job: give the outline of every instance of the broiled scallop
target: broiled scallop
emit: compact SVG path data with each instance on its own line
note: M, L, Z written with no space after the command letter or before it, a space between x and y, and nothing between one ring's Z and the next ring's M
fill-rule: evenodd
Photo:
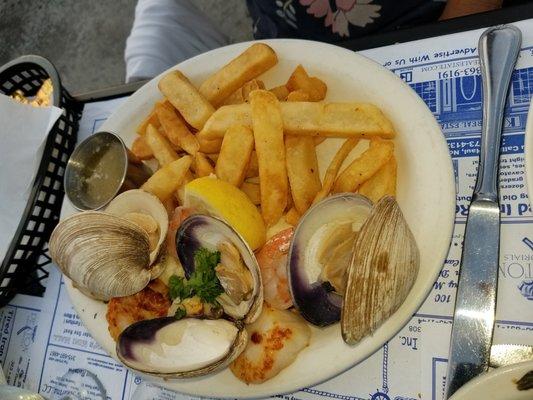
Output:
M168 298L168 288L159 278L150 282L148 286L139 292L133 295L122 297L113 298L109 301L106 316L109 325L108 329L112 337L116 341L121 332L133 323L143 320L156 318L166 316L171 303Z
M311 331L304 319L291 311L283 310L277 310L264 303L262 312L257 320L246 327L249 339L247 347L229 367L236 377L247 383L261 383L275 376L294 361L301 350L309 345L311 335Z

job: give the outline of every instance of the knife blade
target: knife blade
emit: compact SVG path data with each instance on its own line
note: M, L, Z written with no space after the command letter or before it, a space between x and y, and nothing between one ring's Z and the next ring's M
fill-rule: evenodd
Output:
M492 345L490 355L490 368L496 368L521 362L526 361L533 360L533 346L526 345L506 344L500 344L496 345Z
M500 228L500 212L498 194L498 165L504 107L512 72L520 49L521 32L509 24L488 29L480 36L478 48L483 86L483 117L480 156L477 179L466 225L463 246L463 250L457 292L446 381L445 399L447 399L465 383L488 369L495 315L499 254Z

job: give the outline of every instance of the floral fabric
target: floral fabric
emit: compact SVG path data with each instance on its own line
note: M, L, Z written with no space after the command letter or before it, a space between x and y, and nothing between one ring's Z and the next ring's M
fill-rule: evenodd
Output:
M445 2L433 0L247 0L248 7L254 22L254 36L258 39L281 37L297 37L332 42L336 42L360 36L380 30L393 29L398 26L431 21L438 18Z

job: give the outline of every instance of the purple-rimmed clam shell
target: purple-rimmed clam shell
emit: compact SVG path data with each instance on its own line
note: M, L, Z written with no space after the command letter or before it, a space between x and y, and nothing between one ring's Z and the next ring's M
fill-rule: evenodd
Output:
M231 322L223 319L215 320L187 318L178 320L173 317L164 317L136 322L125 329L117 340L116 351L119 358L125 365L133 369L147 374L170 378L186 378L204 375L222 369L238 356L246 346L247 340L247 334L245 330Z
M342 297L333 291L331 286L326 282L321 282L319 278L318 262L312 248L327 230L322 229L327 225L334 228L335 221L353 221L363 223L370 213L373 204L366 197L356 194L344 193L329 197L313 206L304 214L295 230L292 242L289 250L287 270L288 270L289 286L294 305L305 319L316 326L326 326L338 322L341 316Z
M255 321L261 312L263 299L263 288L259 271L259 267L254 253L241 236L230 225L218 218L206 215L195 214L185 219L181 224L176 234L176 249L179 260L184 270L187 279L191 277L195 269L194 255L200 248L205 248L211 251L217 251L219 243L226 241L232 244L238 250L243 262L251 273L254 284L252 298L246 303L231 311L223 305L225 312L233 318L249 323Z
M156 332L166 326L176 321L176 319L172 317L165 317L163 318L159 318L142 321L144 323L135 323L126 328L121 334L117 343L117 354L120 354L122 358L128 359L134 361L138 361L134 353L133 348L139 342L148 343L155 341Z

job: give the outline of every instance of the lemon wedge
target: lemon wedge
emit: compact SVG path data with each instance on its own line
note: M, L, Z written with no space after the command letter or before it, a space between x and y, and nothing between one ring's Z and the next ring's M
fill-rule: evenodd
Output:
M238 232L253 250L259 249L265 243L266 237L266 230L264 222L261 215L258 210L245 193L231 184L211 176L198 178L188 183L184 186L184 205L187 207L193 207L200 212L204 212L222 219Z

